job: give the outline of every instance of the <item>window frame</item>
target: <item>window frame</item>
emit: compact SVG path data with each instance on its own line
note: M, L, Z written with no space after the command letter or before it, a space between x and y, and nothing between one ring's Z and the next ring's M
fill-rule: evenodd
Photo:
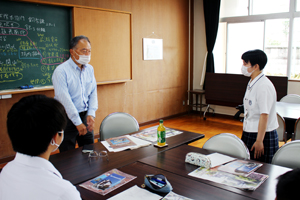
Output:
M295 18L300 17L300 11L296 11L297 5L297 3L300 3L300 0L290 0L289 11L290 12L276 13L267 14L255 15L251 15L252 1L248 0L248 16L242 16L226 17L220 18L219 23L226 23L226 42L225 63L225 73L227 73L228 69L227 60L228 44L227 46L228 38L228 24L233 23L237 23L258 22L264 22L264 29L265 31L266 24L266 20L275 19L281 19L285 18L289 19L289 36L287 60L287 74L289 81L291 76L292 50L293 41L294 21ZM263 50L265 50L265 35L264 33L263 40ZM292 80L296 81L300 81L300 80L296 79L291 79Z

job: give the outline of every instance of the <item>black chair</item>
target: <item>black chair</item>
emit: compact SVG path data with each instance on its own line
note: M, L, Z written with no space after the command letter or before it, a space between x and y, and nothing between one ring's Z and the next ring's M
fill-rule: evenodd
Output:
M244 119L243 118L240 120L240 116L241 113L244 113L244 106L243 105L239 105L235 108L239 110L238 111L234 116L235 119L239 120L242 122L243 122Z

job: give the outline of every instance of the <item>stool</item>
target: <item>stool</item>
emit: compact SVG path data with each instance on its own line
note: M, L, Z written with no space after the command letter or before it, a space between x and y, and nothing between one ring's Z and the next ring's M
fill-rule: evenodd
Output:
M196 107L196 111L197 111L199 107L200 110L200 114L201 116L202 108L207 106L207 104L203 104L202 101L202 97L205 93L205 90L197 89L193 89L195 90L191 90L187 91L191 94L191 102L190 107L192 110L195 106ZM196 103L193 102L193 97L194 93L196 96ZM198 104L198 99L200 95L200 104Z

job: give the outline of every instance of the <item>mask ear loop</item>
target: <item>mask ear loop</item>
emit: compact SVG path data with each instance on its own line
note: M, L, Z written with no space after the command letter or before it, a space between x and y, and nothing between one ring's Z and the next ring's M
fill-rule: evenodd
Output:
M55 142L53 138L52 139L50 143L52 145L57 147L51 151L53 152L56 151L58 149L59 145Z
M53 138L52 139L50 143L52 145L54 145L58 147L59 145L55 142Z
M80 57L78 53L73 49L73 50L76 54L77 55Z

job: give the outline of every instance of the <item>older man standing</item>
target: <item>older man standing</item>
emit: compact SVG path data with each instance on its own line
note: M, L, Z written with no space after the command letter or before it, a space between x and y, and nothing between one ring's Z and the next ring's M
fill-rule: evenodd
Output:
M82 146L86 144L92 144L94 141L94 133L93 135L95 113L98 107L97 94L97 87L93 67L89 64L91 57L91 45L89 39L85 36L80 35L73 38L70 43L70 58L56 68L53 74L52 79L55 94L55 98L61 102L65 108L68 118L67 128L64 131L65 136L63 141L59 148L60 152L66 151L70 149L74 149L77 141L78 145Z

